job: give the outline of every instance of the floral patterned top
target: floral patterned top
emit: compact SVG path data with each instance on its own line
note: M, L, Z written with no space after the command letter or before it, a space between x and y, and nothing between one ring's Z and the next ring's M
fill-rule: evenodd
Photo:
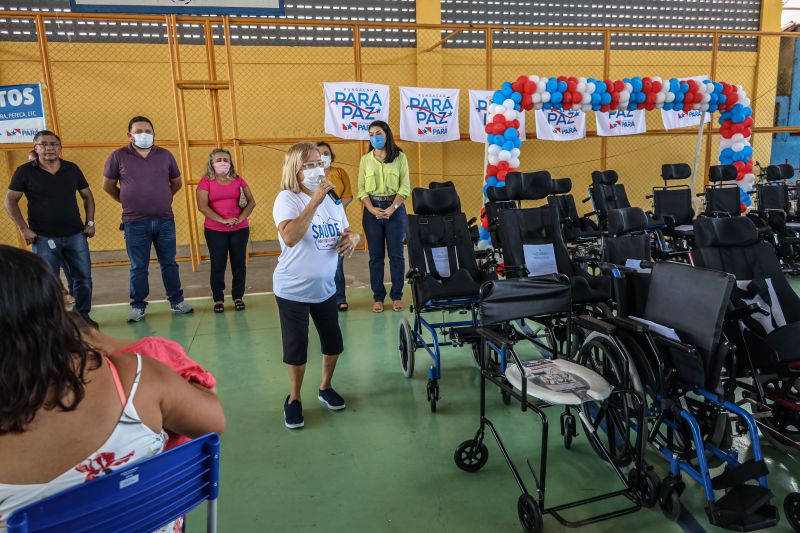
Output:
M134 405L134 399L140 380L142 368L141 356L137 354L137 368L130 394L127 398L116 369L108 358L104 358L112 374L123 409L120 417L111 435L99 449L77 465L47 483L22 485L0 483L0 533L6 532L5 520L13 511L17 509L65 490L75 485L89 481L126 465L155 455L163 451L167 437L165 432L155 433L142 422ZM158 533L181 532L183 526L183 517L160 529Z

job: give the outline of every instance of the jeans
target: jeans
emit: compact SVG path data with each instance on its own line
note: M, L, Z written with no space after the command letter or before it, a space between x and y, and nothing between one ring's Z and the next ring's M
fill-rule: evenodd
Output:
M217 231L205 228L205 237L209 252L211 265L210 282L214 302L224 301L225 275L229 255L232 272L232 296L234 300L240 299L244 296L246 276L246 266L247 244L249 237L249 226L238 230L229 232Z
M92 293L91 264L90 254L86 235L82 232L66 237L50 237L38 235L32 244L32 251L44 259L51 267L56 276L60 276L59 271L62 265L66 266L65 271L68 275L68 288L75 299L75 309L82 314L89 314L91 309Z
M336 293L335 293L337 305L346 304L346 287L345 278L343 270L343 263L344 257L339 254L337 269L335 275Z
M362 222L369 250L369 260L370 280L374 301L381 302L385 299L386 291L384 284L384 265L387 248L390 264L391 286L390 297L392 301L401 300L403 288L405 268L403 243L405 236L407 215L405 207L401 205L388 220L379 220L364 208ZM384 209L392 205L392 201L372 203L377 208Z
M131 307L143 309L147 306L146 299L149 293L148 271L151 249L151 244L155 246L157 258L161 269L162 279L170 304L176 305L184 300L179 275L179 268L175 259L176 255L176 233L174 219L156 219L152 220L124 222L124 230L127 252L131 263L130 274L130 291Z

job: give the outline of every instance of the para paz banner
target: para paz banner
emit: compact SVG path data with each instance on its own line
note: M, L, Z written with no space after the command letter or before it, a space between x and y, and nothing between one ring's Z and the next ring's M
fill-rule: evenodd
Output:
M352 140L369 140L368 130L371 123L376 120L388 121L389 111L389 86L359 82L325 82L324 86L325 106L324 132L340 138Z
M597 132L598 136L619 136L639 134L646 132L646 109L630 110L617 109L612 111L595 113L596 118Z
M400 87L401 112L400 117L400 138L407 141L420 142L442 142L460 140L458 115L459 89Z
M545 140L562 141L578 140L584 138L586 131L585 122L586 114L580 111L551 109L545 110L535 110L536 128L536 132L537 138Z
M474 142L486 143L487 139L486 126L486 120L488 105L491 101L494 91L478 90L469 90L470 112L469 114L470 140ZM519 138L525 141L525 113L518 113L518 119L520 123L519 132Z
M32 143L35 135L38 131L46 129L46 125L41 88L39 84L25 84L21 85L0 86L0 143Z

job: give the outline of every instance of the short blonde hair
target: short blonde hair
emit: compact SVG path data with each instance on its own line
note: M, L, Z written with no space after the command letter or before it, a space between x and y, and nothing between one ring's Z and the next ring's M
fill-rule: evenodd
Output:
M286 153L283 166L280 186L281 190L289 190L298 194L301 190L299 181L297 176L312 151L320 153L318 148L313 142L301 142L292 146Z
M213 167L213 160L216 155L220 153L224 153L228 156L230 163L230 168L227 176L232 179L236 178L237 176L231 152L225 148L214 148L210 153L208 157L205 175L206 178L213 181L216 177L216 173Z

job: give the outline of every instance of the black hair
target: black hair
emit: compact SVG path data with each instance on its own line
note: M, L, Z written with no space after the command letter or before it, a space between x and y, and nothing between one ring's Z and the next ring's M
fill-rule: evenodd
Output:
M0 244L0 435L24 432L41 408L73 411L85 397L86 372L100 367L102 354L83 342L77 326L69 317L64 304L63 287L49 265L40 257L24 250Z
M331 146L327 141L318 141L316 144L317 147L325 147L329 150L331 158L331 163L332 165L336 158L334 151Z
M396 144L391 130L388 124L384 121L376 120L370 124L369 128L376 126L381 128L385 132L386 140L384 148L387 154L384 160L385 163L391 163L403 150ZM373 150L371 143L370 145L369 151Z
M34 143L44 136L51 136L55 137L58 141L60 144L61 140L60 137L55 133L49 130L39 130L34 136L33 141Z
M153 130L154 132L154 127L152 121L148 118L144 116L134 116L129 122L127 131L130 132L132 127L134 123L139 122L145 122L149 124Z

